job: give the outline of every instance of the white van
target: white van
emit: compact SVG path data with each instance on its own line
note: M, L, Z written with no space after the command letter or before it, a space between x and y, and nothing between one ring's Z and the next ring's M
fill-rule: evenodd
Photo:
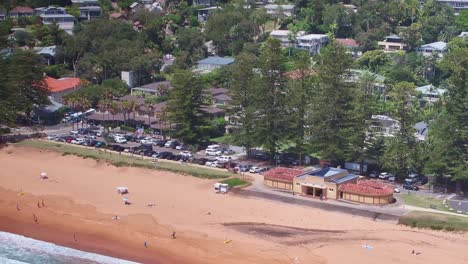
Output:
M222 154L222 153L221 149L219 145L211 145L205 150L205 154L208 156L217 156Z

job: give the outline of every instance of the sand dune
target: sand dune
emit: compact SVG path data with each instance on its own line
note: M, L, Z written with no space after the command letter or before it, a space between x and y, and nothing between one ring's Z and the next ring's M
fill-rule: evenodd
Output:
M103 163L36 149L8 147L0 150L0 186L3 190L0 195L1 211L0 229L87 250L135 260L146 263L371 263L383 263L468 263L468 235L414 229L343 214L233 195L219 195L212 191L213 180L206 180L164 172L133 168L117 168ZM130 191L128 197L133 204L127 207L114 189L118 186L127 186ZM47 208L36 208L37 199L44 199L47 203ZM43 181L38 176L41 171L46 171L51 178ZM82 238L77 244L69 238L76 232ZM37 226L32 221L32 213L37 214L40 222ZM122 217L117 221L111 221L113 214ZM148 241L150 248L144 249L142 241ZM171 239L172 230L177 232L177 239ZM417 256L410 254L413 249L422 254ZM22 207L21 212L16 211L17 202ZM16 195L19 191L26 192L23 196ZM371 245L373 249L363 248L363 245ZM150 208L146 204L157 204Z

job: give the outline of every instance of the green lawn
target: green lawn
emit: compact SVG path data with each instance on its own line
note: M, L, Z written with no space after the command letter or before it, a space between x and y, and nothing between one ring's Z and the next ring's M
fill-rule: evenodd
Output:
M229 178L231 179L227 179L220 182L228 184L231 187L240 186L248 184L248 182L240 179L238 178Z
M215 178L223 179L231 177L232 173L205 168L189 165L182 165L176 162L172 162L161 160L157 162L153 162L152 159L142 159L139 155L132 156L124 154L120 155L116 152L105 151L102 149L84 148L64 143L60 143L38 140L27 140L14 144L17 146L31 147L50 150L62 153L62 155L73 155L85 158L89 158L97 160L104 160L118 167L127 166L169 171L177 173L186 174L200 178L217 179Z
M444 207L442 199L438 199L430 196L413 194L400 194L400 197L402 197L405 203L405 204L418 207L434 209L444 211L450 211L448 208Z
M458 231L468 231L468 218L459 216L455 216L443 214L426 212L418 211L413 211L399 218L399 224L420 228L429 228L435 230Z
M232 136L228 134L221 137L216 138L212 138L211 141L213 141L217 143L229 145L234 145L234 140Z

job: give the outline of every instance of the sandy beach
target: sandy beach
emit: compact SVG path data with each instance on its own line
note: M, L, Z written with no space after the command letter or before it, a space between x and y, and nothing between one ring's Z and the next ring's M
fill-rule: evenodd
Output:
M212 184L217 180L207 180L166 172L135 168L118 168L102 162L70 156L63 156L59 153L29 148L8 146L0 150L0 230L14 233L74 248L144 263L360 263L425 263L444 263L457 264L468 263L468 234L413 229L386 222L378 222L361 217L229 194L222 195L212 192ZM127 196L132 204L126 207L121 196L115 191L117 186L127 186L130 192ZM48 172L49 180L39 180L40 171ZM44 200L45 207L38 208L37 203ZM37 217L39 223L34 223L33 214ZM411 255L412 249L421 254ZM119 216L120 220L112 220L113 216ZM175 230L177 238L171 236ZM152 208L147 204L156 204ZM146 240L148 247L143 247Z

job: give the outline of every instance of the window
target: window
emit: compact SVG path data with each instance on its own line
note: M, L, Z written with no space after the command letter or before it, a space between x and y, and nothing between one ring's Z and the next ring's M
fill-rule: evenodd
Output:
M330 191L334 191L334 189L332 188L327 189Z

